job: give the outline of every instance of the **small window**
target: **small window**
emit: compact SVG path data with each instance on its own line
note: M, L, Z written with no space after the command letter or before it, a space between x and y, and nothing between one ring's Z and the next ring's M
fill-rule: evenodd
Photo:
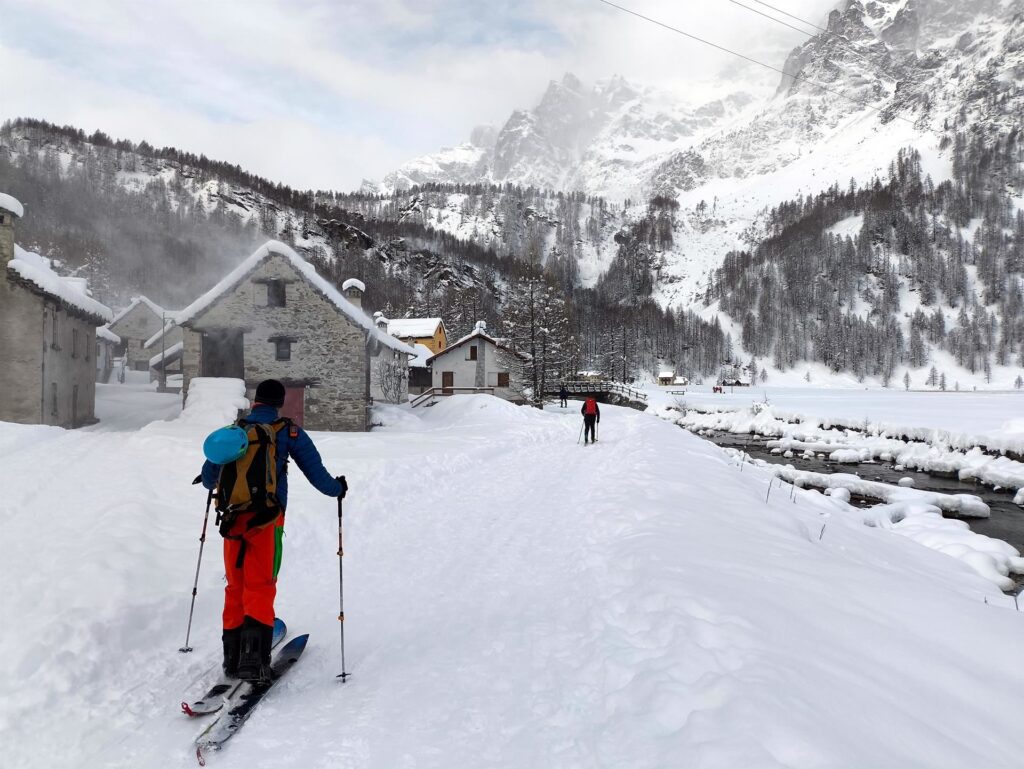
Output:
M72 332L72 345L71 358L77 358L78 354L78 329L73 327Z
M468 355L467 360L471 360L473 361L477 360L477 345L471 345L468 349Z
M509 388L509 372L497 372L497 386L501 388Z
M84 357L86 361L90 361L90 346L88 343L84 344Z
M59 416L58 407L58 392L57 385L54 381L51 385L51 414L54 418Z
M78 421L78 404L79 388L78 384L73 386L72 403L72 422L77 425Z
M51 314L52 321L51 326L51 347L55 349L60 349L58 344L59 340L58 319L57 312L53 311Z
M291 341L286 339L275 340L275 358L279 361L289 361L291 358Z
M272 280L267 283L267 307L282 307L286 306L286 284L280 280Z

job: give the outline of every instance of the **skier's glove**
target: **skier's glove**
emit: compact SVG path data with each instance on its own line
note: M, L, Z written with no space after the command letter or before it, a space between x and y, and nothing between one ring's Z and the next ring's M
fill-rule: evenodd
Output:
M335 478L339 483L341 487L341 491L338 497L344 499L347 493L348 487L345 476L342 475Z

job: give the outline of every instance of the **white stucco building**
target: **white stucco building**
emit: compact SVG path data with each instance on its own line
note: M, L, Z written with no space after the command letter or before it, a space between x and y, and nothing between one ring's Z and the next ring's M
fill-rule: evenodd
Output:
M489 389L496 396L515 401L522 401L522 382L518 379L516 362L521 356L487 333L485 322L477 322L473 332L453 343L427 361L432 371L432 385L439 394L454 394L461 388Z

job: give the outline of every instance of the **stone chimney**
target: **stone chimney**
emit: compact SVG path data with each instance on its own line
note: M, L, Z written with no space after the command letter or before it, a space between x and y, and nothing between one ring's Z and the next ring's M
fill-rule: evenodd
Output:
M486 333L486 321L481 320L476 322L475 326L475 330L482 333Z
M378 329L385 333L388 333L389 319L380 312L376 312L374 316L375 322Z
M356 306L362 308L362 298L365 291L365 284L357 278L351 278L344 281L342 288L342 292L346 299L347 299Z
M3 267L3 273L6 273L6 266L14 257L14 220L23 216L23 207L15 198L0 192L0 263Z

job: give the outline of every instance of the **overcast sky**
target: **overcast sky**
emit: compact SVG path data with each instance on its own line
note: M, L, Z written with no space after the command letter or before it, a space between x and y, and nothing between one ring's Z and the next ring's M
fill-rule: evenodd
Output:
M513 108L535 106L548 82L569 70L587 82L615 75L678 89L713 77L738 60L592 0L244 0L175 0L169 3L138 0L0 0L0 119L29 116L205 154L298 187L354 189L363 178L378 179L407 159L465 140L474 124L502 124ZM779 66L790 48L807 38L724 0L615 0L619 4ZM771 0L770 4L820 25L837 0ZM733 74L774 85L778 76L745 65ZM771 13L755 0L740 1Z

